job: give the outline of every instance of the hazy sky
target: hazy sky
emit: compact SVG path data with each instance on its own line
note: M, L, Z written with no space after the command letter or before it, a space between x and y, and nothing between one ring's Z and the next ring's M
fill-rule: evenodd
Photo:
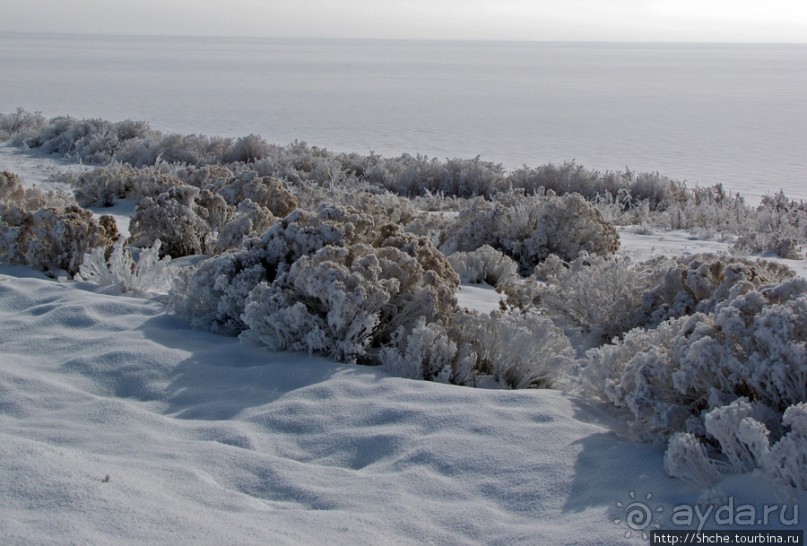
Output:
M0 30L124 34L223 35L302 37L476 39L619 41L652 41L807 42L807 0L295 0L0 0Z

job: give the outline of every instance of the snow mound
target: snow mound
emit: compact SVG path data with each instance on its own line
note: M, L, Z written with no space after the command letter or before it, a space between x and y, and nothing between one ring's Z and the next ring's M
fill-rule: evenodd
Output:
M664 476L661 452L616 436L604 416L577 399L549 390L514 391L470 389L391 377L377 369L344 365L306 355L270 353L232 339L190 329L154 301L101 294L80 283L57 283L24 268L4 266L0 271L0 335L3 341L0 373L0 532L7 543L81 542L114 544L137 542L186 543L295 544L327 541L334 544L496 543L609 544L623 539L624 529L613 525L615 505L632 487L656 491L659 499L677 503L697 493Z

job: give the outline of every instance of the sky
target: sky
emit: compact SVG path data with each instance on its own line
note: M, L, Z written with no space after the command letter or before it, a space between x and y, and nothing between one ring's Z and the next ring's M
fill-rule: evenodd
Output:
M107 34L284 37L580 41L807 42L807 0L381 0L2 0L0 7L0 31L94 33Z

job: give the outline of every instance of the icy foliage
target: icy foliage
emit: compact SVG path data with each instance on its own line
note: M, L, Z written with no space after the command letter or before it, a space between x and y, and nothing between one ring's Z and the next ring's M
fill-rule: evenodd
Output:
M637 327L653 327L668 319L700 312L711 312L717 304L731 297L733 287L748 282L755 288L792 277L794 273L786 267L770 262L705 254L672 258L661 258L647 262L634 264L625 259L583 254L569 263L552 256L535 269L536 278L544 282L531 291L508 291L509 303L520 308L537 304L553 315L563 317L584 331L596 333L605 341ZM531 301L524 301L525 296L531 297Z
M373 218L352 209L325 204L316 213L297 209L285 218L277 220L259 237L245 239L239 249L206 259L185 279L180 281L174 291L173 308L179 314L188 318L194 326L218 332L237 333L247 328L241 318L249 292L262 282L272 283L278 274L286 272L291 264L303 256L309 255L326 246L348 246L366 240L368 232L374 225Z
M256 236L266 231L271 225L275 219L270 210L261 206L247 198L239 203L234 214L225 224L220 227L215 244L215 253L219 254L229 250L239 248L245 237Z
M470 364L463 363L465 368L470 367L476 375L492 375L501 383L515 389L526 388L547 388L553 386L562 374L567 371L573 360L574 352L568 339L547 317L529 313L493 311L489 316L472 313L457 314L452 323L452 338L456 339L463 357L470 360Z
M48 153L55 153L93 163L104 163L110 160L133 140L140 141L153 137L155 134L145 122L125 121L114 123L99 119L78 120L63 116L51 119L35 134L29 136L22 141L25 146L40 149Z
M687 481L694 486L701 488L709 487L720 481L721 475L708 455L704 445L694 434L683 432L677 432L670 438L665 455L664 462L665 470L669 476Z
M467 198L477 196L491 197L496 192L508 188L504 181L505 175L503 167L499 164L483 161L478 157L469 160L451 159L441 162L436 159L420 155L413 156L405 154L397 158L375 161L373 165L365 169L363 175L364 179L382 186L387 189L409 197L434 193Z
M200 213L202 208L195 202L200 193L199 189L185 185L175 187L154 197L147 197L140 201L131 220L130 227L130 244L139 247L152 246L157 239L161 240L163 253L175 257L205 253L207 239L213 231Z
M773 445L762 461L763 471L783 490L789 493L802 492L807 491L807 402L802 401L787 408L783 415L783 425L790 428L789 432Z
M110 286L123 293L132 293L136 295L141 295L149 293L166 293L170 287L172 271L169 266L171 256L159 257L160 243L159 238L152 247L141 250L137 259L133 258L131 250L124 247L124 242L121 237L114 245L108 259L104 248L96 248L85 256L76 278L103 286Z
M493 203L476 201L470 208L461 211L455 225L450 228L449 240L442 246L447 250L471 251L486 244L504 252L518 262L523 271L530 272L539 263L553 253L565 260L573 260L582 250L594 254L607 254L615 252L619 246L619 238L612 225L604 221L599 211L577 194L537 196L526 196L513 193L501 196Z
M288 190L280 179L268 177L260 177L254 172L246 171L230 179L218 179L213 186L201 186L205 189L209 189L224 198L228 204L235 206L248 199L254 203L269 210L274 216L283 217L298 207L298 201L294 194Z
M40 112L33 113L25 111L23 108L17 108L16 113L0 114L0 140L7 140L12 138L17 146L40 131L48 121Z
M393 334L390 346L383 348L379 354L380 361L390 372L402 377L447 383L465 384L472 372L472 362L466 353L459 353L457 345L450 337L442 323L426 323L425 318L420 317L410 331L400 328Z
M635 329L627 333L622 341L590 351L588 364L581 373L599 393L615 405L626 408L632 413L634 425L647 440L662 442L677 432L688 432L717 444L720 458L727 469L740 473L758 467L768 456L768 436L775 443L781 434L778 425L784 408L807 401L807 283L801 278L793 278L777 284L756 284L742 278L726 289L727 295L716 303L713 310L664 322L654 330Z
M72 275L78 272L85 253L97 247L108 248L118 235L114 219L104 215L96 223L91 212L81 208L75 202L60 194L44 194L37 189L24 190L17 176L4 171L0 176L0 260L6 263L29 265L49 272L66 271Z
M747 472L758 466L769 449L768 436L769 432L763 424L753 418L753 408L746 398L740 398L729 404L713 409L704 415L705 429L709 436L717 440L723 454L734 472Z
M643 322L642 309L644 293L651 288L652 272L642 265L632 266L627 259L592 255L582 252L580 257L559 267L548 267L558 265L559 259L547 260L547 267L542 267L540 272L546 281L544 287L538 290L537 297L542 307L552 314L564 317L585 331L595 333L601 338L610 339L631 329Z
M68 182L73 186L76 199L82 206L112 206L118 199L127 198L141 198L149 196L154 197L182 184L179 179L155 167L137 169L129 165L121 163L116 163L109 166L87 171L79 174L66 173L61 175L57 178L63 182Z
M789 200L781 191L773 195L765 195L756 210L751 222L747 222L746 228L734 244L734 248L741 251L763 253L769 253L786 259L804 259L804 254L798 250L798 245L807 243L807 203Z
M249 329L242 335L248 339L262 343L275 350L304 350L324 353L343 362L373 361L372 351L388 341L396 330L410 331L417 320L435 321L450 315L455 307L454 293L457 287L456 279L440 277L440 271L429 267L429 261L386 244L378 247L361 244L344 247L326 246L310 256L303 256L292 264L288 272L277 277L271 285L262 284L250 293L245 309L244 320Z
M253 163L269 155L272 147L263 139L259 136L251 133L249 136L237 138L228 151L224 154L223 161L232 163L234 162Z
M448 256L448 260L459 275L462 283L478 284L483 282L495 287L502 287L516 279L518 275L518 268L517 263L501 252L487 245L470 252L457 252Z
M532 388L550 388L556 385L572 363L574 354L568 339L549 319L534 314L496 312L486 315L469 312L456 312L447 324L442 321L430 323L424 318L418 319L411 331L397 330L393 336L390 344L381 350L380 360L389 370L402 376L465 385L476 385L483 377L490 376L502 385L513 389Z
M807 335L807 282L798 278L773 286L763 286L757 291L750 282L739 283L733 288L731 297L718 305L712 314L699 313L663 323L655 330L636 329L628 333L623 341L591 351L587 370L599 385L600 391L613 403L630 409L639 428L649 436L664 438L678 430L693 430L690 418L699 416L701 410L730 404L740 395L746 395L763 405L776 409L807 399L807 355L804 348Z
M766 252L793 259L804 257L801 246L807 244L805 205L788 200L782 193L766 197L758 208L751 207L738 195L731 195L719 184L708 187L691 187L655 173L592 171L574 163L523 168L507 173L499 164L473 159L438 159L417 155L386 158L374 154L336 153L298 141L285 146L271 145L255 134L237 139L199 135L164 134L149 128L145 122L88 120L59 117L48 120L20 109L17 113L0 115L0 137L11 138L17 145L73 156L86 162L105 163L116 161L138 167L174 164L178 178L201 189L223 169L235 175L245 172L257 173L258 177L275 177L292 184L308 183L329 188L337 186L383 189L405 196L434 199L483 197L489 200L513 192L523 195L559 195L579 194L599 210L603 220L614 225L638 224L643 229L687 229L708 237L737 237L735 249L744 252ZM89 190L86 199L107 200L111 194L102 187ZM177 171L196 172L197 183L188 180ZM477 243L497 246L490 239ZM573 260L575 253L562 257ZM455 248L466 251L474 248Z
M788 496L807 491L807 403L801 402L790 406L781 414L782 426L791 430L785 434L775 434L778 440L771 444L769 439L772 434L767 425L753 416L760 409L743 397L729 404L709 411L705 417L706 428L710 439L716 440L719 445L719 459L708 458L706 444L691 433L676 433L670 440L665 457L665 467L669 475L687 480L698 486L711 485L720 480L719 468L724 472L740 473L760 469L771 481L778 490ZM775 421L772 428L778 431Z

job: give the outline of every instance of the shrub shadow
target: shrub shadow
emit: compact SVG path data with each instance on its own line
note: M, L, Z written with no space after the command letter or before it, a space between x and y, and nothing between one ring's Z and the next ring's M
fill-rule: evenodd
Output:
M297 353L280 353L268 351L255 345L240 342L237 338L217 335L192 329L175 317L163 314L146 321L141 328L146 338L167 348L188 352L189 356L174 368L162 399L168 404L163 413L183 419L220 420L230 419L246 409L270 403L293 391L321 383L347 366L324 358Z

